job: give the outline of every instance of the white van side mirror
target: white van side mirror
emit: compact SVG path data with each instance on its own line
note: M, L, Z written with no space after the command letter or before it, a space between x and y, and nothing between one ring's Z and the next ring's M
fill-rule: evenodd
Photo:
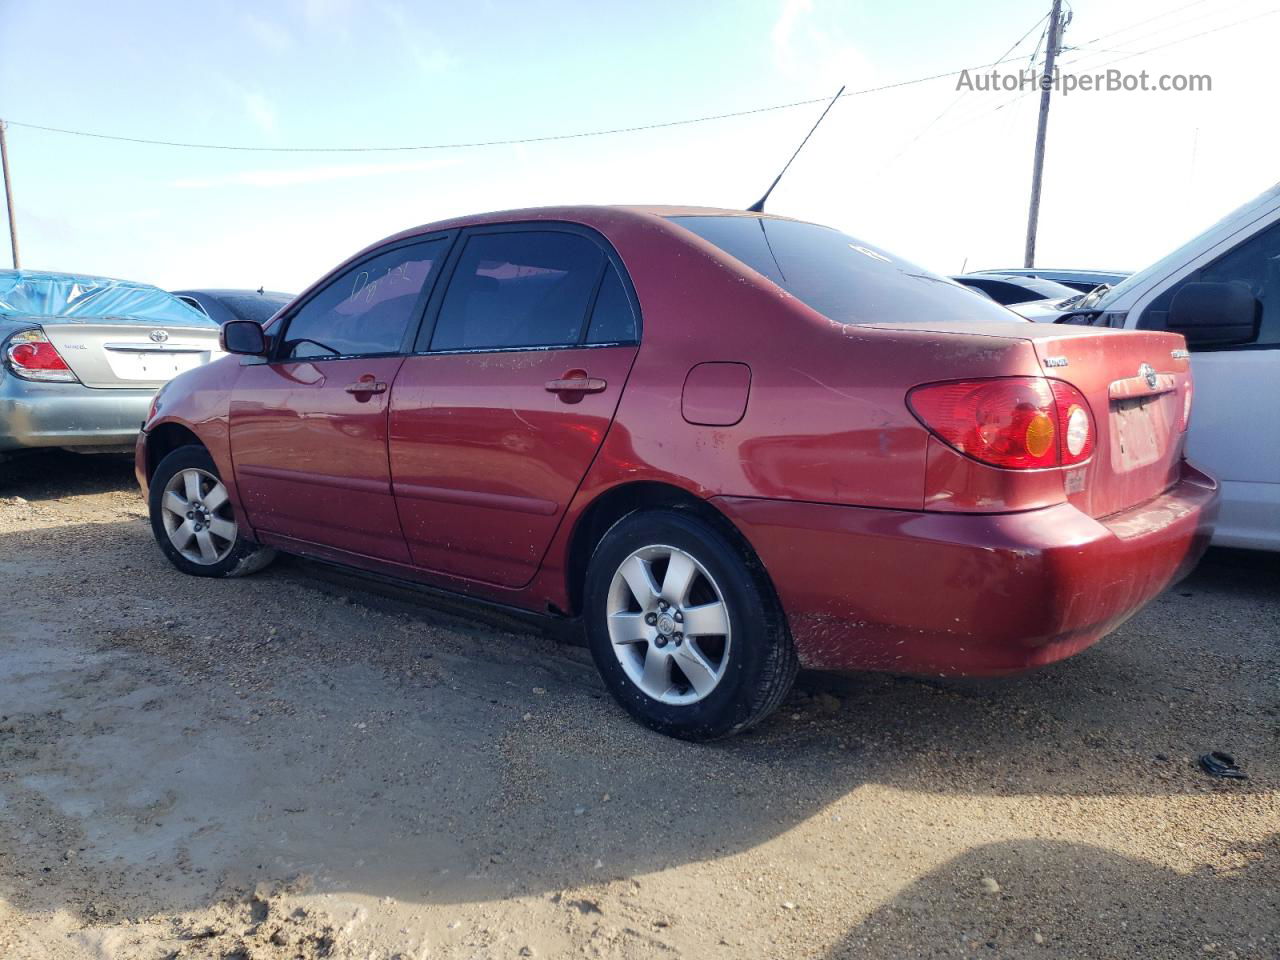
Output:
M1183 334L1189 346L1221 346L1250 343L1257 338L1261 311L1259 302L1246 283L1236 281L1232 282L1187 282L1175 295L1170 305L1166 326L1169 331Z

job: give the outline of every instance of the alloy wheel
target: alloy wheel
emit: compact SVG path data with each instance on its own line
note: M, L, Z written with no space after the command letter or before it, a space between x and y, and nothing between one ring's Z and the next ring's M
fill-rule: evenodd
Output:
M185 558L195 564L213 565L226 558L234 547L237 535L237 525L233 515L226 488L216 476L202 469L186 468L175 473L166 484L161 501L161 515L170 543Z
M608 629L613 652L630 680L649 697L666 704L687 705L703 700L716 688L728 667L731 638L730 618L723 594L705 567L689 553L671 546L651 545L635 551L623 561L612 578L607 603Z

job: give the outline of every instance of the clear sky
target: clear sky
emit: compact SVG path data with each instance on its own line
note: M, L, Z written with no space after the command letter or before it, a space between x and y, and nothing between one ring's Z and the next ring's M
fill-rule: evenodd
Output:
M443 2L306 0L119 3L0 0L0 116L12 121L147 138L277 147L425 144L540 136L675 120L829 96L843 83L852 91L992 62L1030 30L1005 72L1028 66L1050 0L896 0L724 0L720 2ZM240 286L298 290L357 248L398 229L460 213L563 202L656 202L744 207L757 199L823 107L819 104L666 129L516 146L355 154L206 151L110 142L9 127L23 266L107 274L169 286ZM1212 92L1081 92L1054 97L1037 262L1050 266L1138 269L1280 178L1280 124L1276 123L1274 61L1280 29L1279 0L1075 0L1064 60L1076 74L1114 66L1119 70L1212 75ZM770 200L769 210L834 225L943 273L1021 263L1038 93L957 92L955 77L842 99Z

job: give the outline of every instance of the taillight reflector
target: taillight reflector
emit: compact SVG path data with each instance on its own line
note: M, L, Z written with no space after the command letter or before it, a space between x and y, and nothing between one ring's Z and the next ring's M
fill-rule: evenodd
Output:
M1093 452L1095 429L1087 401L1073 385L1037 377L1013 377L984 380L946 382L915 387L908 395L908 404L920 421L948 445L980 462L1007 469L1034 469L1072 465L1088 459Z
M1077 388L1063 381L1051 380L1050 385L1056 404L1061 441L1060 450L1061 465L1068 466L1083 462L1091 457L1095 444L1095 430L1087 400Z
M11 371L18 377L29 380L69 382L78 380L56 349L40 329L21 331L10 337L5 348L4 356Z

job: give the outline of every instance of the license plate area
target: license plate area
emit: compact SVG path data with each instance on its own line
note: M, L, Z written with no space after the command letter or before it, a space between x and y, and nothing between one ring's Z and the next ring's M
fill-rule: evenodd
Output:
M209 351L155 351L120 351L106 350L107 357L113 373L119 380L147 382L157 382L168 381L178 374L202 365L210 360Z
M1168 394L1114 399L1111 403L1111 463L1115 472L1125 472L1147 466L1161 460L1168 446L1172 426L1169 416Z

